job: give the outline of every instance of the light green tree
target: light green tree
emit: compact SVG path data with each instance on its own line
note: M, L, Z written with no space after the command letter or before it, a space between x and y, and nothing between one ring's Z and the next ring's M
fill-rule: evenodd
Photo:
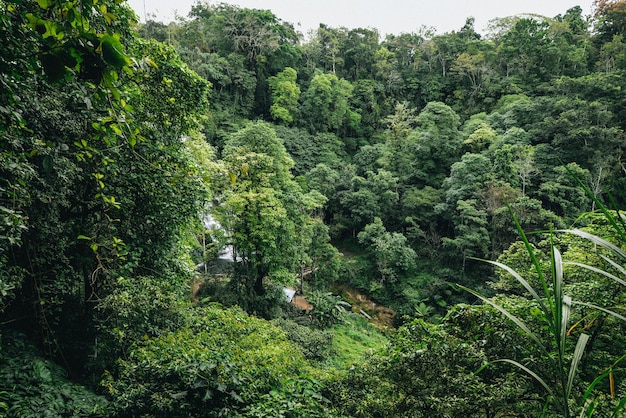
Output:
M349 124L351 112L349 105L349 100L352 95L353 87L351 83L346 80L338 78L335 74L329 73L319 74L314 76L308 88L302 95L301 113L302 117L300 123L312 132L332 132L339 133L344 126Z
M396 282L400 276L409 272L414 269L417 257L415 251L408 246L406 237L400 233L387 231L380 218L376 217L373 223L367 225L358 235L359 242L366 247L375 260L380 279L380 285Z
M215 215L227 232L235 254L235 275L233 283L239 294L240 304L248 310L263 309L257 303L266 293L265 281L282 285L293 284L303 262L311 259L306 253L311 243L314 223L310 213L324 205L325 199L318 191L304 194L290 172L293 162L287 153L281 140L269 124L258 122L249 125L231 136L224 150L224 161L231 179L230 185L219 193L221 202L214 210Z
M297 110L298 102L300 95L300 89L296 83L297 77L297 72L293 68L287 67L275 76L269 77L268 82L270 87L272 99L272 104L270 110L273 119L280 123L288 125L292 123L294 119Z

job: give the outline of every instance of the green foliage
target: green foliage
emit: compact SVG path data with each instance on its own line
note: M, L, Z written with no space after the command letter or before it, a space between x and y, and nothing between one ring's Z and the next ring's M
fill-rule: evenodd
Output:
M190 307L189 303L184 301L189 297L190 290L187 283L179 279L161 279L154 277L136 277L131 280L119 277L116 281L115 288L112 293L102 300L97 309L97 318L98 338L94 348L95 355L91 361L93 370L98 372L113 365L118 358L125 358L133 345L145 339L158 336L165 332L171 332L185 325L187 313Z
M179 242L185 227L194 219L208 194L200 172L189 156L182 139L199 121L206 108L209 84L187 68L170 46L136 40L130 26L135 17L129 7L114 1L84 4L27 1L3 3L0 7L3 43L0 76L6 82L0 95L0 162L0 211L2 218L0 253L3 323L19 319L18 325L29 330L48 355L60 359L73 375L80 375L97 349L96 324L106 329L106 317L98 317L94 308L115 290L117 277L133 278L149 273L160 279L174 275L184 277L190 271ZM115 360L113 349L110 358L98 364L96 370Z
M270 113L274 119L285 124L289 124L293 122L300 94L300 90L296 83L297 73L293 68L287 67L275 76L268 79L272 95L272 105L270 109Z
M25 336L14 331L3 329L0 335L0 345L2 349L2 354L0 358L0 415L10 417L76 416L87 417L101 417L106 416L110 405L107 399L95 394L85 387L68 380L66 371L41 355L32 343L27 340Z
M90 383L106 368L105 386L117 415L206 416L538 416L546 403L563 416L568 400L605 415L623 405L623 321L618 307L624 303L622 258L608 243L623 245L620 215L607 215L608 225L589 215L582 222L591 229L551 238L536 234L520 245L510 210L525 231L566 227L585 210L623 205L624 67L624 1L598 1L592 30L578 6L552 18L526 15L494 20L491 34L482 39L470 18L459 31L436 35L429 29L381 38L375 29L320 27L306 40L271 12L223 4L196 4L188 18L133 26L136 17L125 4L113 0L76 2L30 1L0 2L0 321L29 331L48 356L66 364L70 374ZM0 388L0 415L97 415L105 412L93 395L66 381L52 363L29 355L37 378L10 353L6 365L20 372L9 379L18 391ZM233 309L195 308L188 302L194 256L205 261L218 244L234 244L233 277L208 279L218 293L210 297L269 318L289 312L280 285L313 287L315 324L333 331L333 349L329 332L280 321L293 346L278 329ZM383 344L376 333L341 312L343 301L320 290L339 280L353 284L408 317L388 347L359 365L356 357ZM488 299L496 306L455 306L443 320L444 310L462 297L446 284L459 279L477 289L496 279L495 289L515 294ZM526 282L480 267L470 256L498 258L509 266ZM213 196L212 213L225 229L209 240L199 220ZM331 379L330 389L300 354L328 368L356 367ZM14 398L37 409L47 401L55 409L12 412ZM550 383L510 372L511 362ZM551 247L563 252L563 282L558 285L557 254ZM523 298L527 288L542 289L547 298ZM510 359L474 373L488 358ZM330 240L330 235L348 248L343 259ZM411 315L442 322L437 326L410 320ZM135 31L171 45L136 38ZM505 320L502 310L525 322ZM247 120L274 120L281 127ZM567 295L582 303L569 308Z
M324 204L325 199L318 191L304 193L289 171L293 164L282 143L271 126L265 123L254 123L234 134L225 147L224 157L232 182L222 193L223 202L215 209L216 217L227 232L237 257L235 269L235 281L242 290L242 297L238 302L250 312L256 311L254 299L265 294L264 280L270 280L277 285L288 285L295 281L295 273L313 260L309 255L315 234L315 222L311 215Z
M395 233L387 232L380 218L375 218L373 223L366 226L358 235L359 242L365 247L375 261L378 272L380 276L380 284L397 281L399 276L411 273L415 267L416 259L416 254L407 244L407 240L405 236L399 233Z
M342 160L346 157L345 146L336 135L328 133L323 133L312 135L302 129L276 126L276 132L278 136L284 140L284 145L290 156L294 161L294 166L293 171L294 175L309 175L317 166L321 164L333 169L336 169L342 165ZM324 192L324 189L317 188L320 192ZM326 184L327 188L334 185ZM331 197L330 194L326 197Z
M260 401L245 408L243 412L240 416L254 418L270 417L283 418L323 418L336 416L336 412L329 408L329 400L320 395L321 383L309 377L300 377L286 382L283 391L279 391L273 390L269 393L261 396Z
M348 370L361 362L373 353L383 348L388 341L386 333L383 332L370 323L363 317L354 314L346 317L344 321L334 325L332 329L333 339L333 350L334 354L332 358L333 363L340 369Z
M502 381L489 385L471 371L485 360L477 343L467 342L435 326L419 321L415 321L400 328L386 348L350 369L348 373L335 381L329 386L327 394L344 416L365 417L385 416L394 417L442 416L446 417L488 415L495 414L499 411L507 411L507 401L518 395L515 390L503 385Z
M331 132L340 133L345 132L341 129L348 126L348 117L350 113L348 105L354 87L347 80L339 79L335 74L327 73L325 74L316 74L313 78L308 88L302 95L301 119L299 123L313 133L322 132Z
M547 334L538 334L528 324L513 313L500 302L490 300L479 294L466 288L465 289L502 313L516 325L542 353L539 357L548 362L548 367L535 368L511 358L504 358L493 361L512 364L536 380L546 391L546 406L562 416L571 416L581 411L585 414L587 393L583 396L577 395L580 391L579 365L584 364L581 360L600 330L596 329L593 336L585 332L591 325L584 327L579 333L575 348L570 340L573 332L585 319L585 315L579 322L574 322L574 306L583 306L597 309L600 313L605 313L626 321L626 318L592 302L575 300L564 292L573 292L576 287L566 286L564 279L564 265L561 254L554 244L550 245L550 282L548 282L543 266L522 230L520 225L514 217L517 226L533 266L539 286L536 287L509 266L495 262L491 263L508 272L522 285L535 305L535 314L547 327ZM586 232L574 230L573 233L615 250L620 255L621 250L609 243ZM577 263L572 263L596 272L602 273L602 270ZM624 284L619 278L615 280ZM577 293L581 296L589 294ZM584 280L589 283L589 277Z
M317 329L313 327L309 318L304 318L297 322L293 320L277 319L272 322L281 328L285 333L288 339L299 346L300 351L307 360L323 363L329 359L334 354L332 347L334 337L334 333ZM299 324L303 321L309 321L306 325Z
M224 309L218 306L195 308L188 326L147 339L130 352L127 360L120 360L117 372L105 375L102 384L114 402L117 416L148 414L152 416L214 416L221 414L242 413L244 417L246 409L252 414L266 407L284 402L296 401L309 390L316 391L315 384L305 384L303 388L292 387L294 382L302 384L307 381L298 377L306 374L309 367L295 345L289 343L282 331L270 323L247 315L238 309ZM323 410L323 399L315 394L318 404L307 400L306 407L318 413ZM293 399L287 397L291 394L302 393Z
M342 300L340 296L334 295L330 292L324 292L320 290L315 290L308 294L307 298L314 308L311 312L312 321L320 328L327 328L339 322L343 321L344 317L351 305L348 303Z

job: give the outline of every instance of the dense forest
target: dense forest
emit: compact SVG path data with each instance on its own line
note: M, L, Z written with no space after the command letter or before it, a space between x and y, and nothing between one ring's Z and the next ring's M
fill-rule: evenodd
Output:
M416 33L382 34L375 29L321 26L305 35L270 11L198 2L188 16L173 22L139 21L134 12L121 0L0 0L0 393L0 417L620 417L626 413L626 216L618 209L626 207L626 0L596 0L590 17L577 6L554 17L523 15L492 19L487 33L478 33L470 16L459 30L440 34L426 27Z

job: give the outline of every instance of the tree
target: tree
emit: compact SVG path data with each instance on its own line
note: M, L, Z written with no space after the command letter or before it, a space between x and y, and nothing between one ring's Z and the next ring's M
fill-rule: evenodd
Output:
M460 118L449 106L438 102L433 102L428 104L419 114L416 121L418 125L416 133L417 137L415 144L415 168L418 178L421 183L435 187L439 187L447 175L450 167L459 158L462 145L462 138L458 130Z
M506 77L516 77L521 88L527 88L538 82L547 81L551 76L558 53L549 32L548 19L529 17L518 19L513 25L503 36L497 48Z
M451 66L450 71L466 79L469 83L469 93L465 93L460 89L456 92L458 96L467 94L469 99L468 104L473 104L480 99L489 81L489 77L492 70L489 62L486 58L484 53L482 51L472 54L468 52L464 52L459 55Z
M395 232L388 232L384 226L380 218L375 218L373 223L366 225L364 229L358 235L359 242L363 245L375 260L380 279L379 284L381 287L396 282L401 276L410 272L415 268L416 256L415 252L407 244L407 239L402 234Z
M362 79L372 79L372 66L375 60L375 55L378 48L379 35L378 30L361 28L357 28L349 31L347 34L344 53L346 70L348 70L348 79L355 81Z
M452 216L452 220L454 224L454 238L443 238L443 243L459 251L462 256L462 271L465 272L467 259L469 257L485 257L489 252L489 246L490 242L487 227L487 213L477 208L477 201L473 199L467 200L457 200L455 210Z
M0 5L3 40L8 47L2 49L0 108L13 110L1 113L2 139L0 143L0 207L3 221L8 218L7 239L0 240L1 270L23 280L11 280L17 297L5 312L8 318L23 318L23 326L48 353L59 358L74 376L82 373L97 342L97 325L106 324L106 318L100 318L96 308L115 289L118 277L152 273L157 281L175 278L181 286L189 269L181 260L180 236L197 213L208 193L185 147L183 137L199 123L200 115L206 110L209 85L184 65L170 46L134 39L130 25L135 16L129 8L115 2L104 2L96 8L79 5L27 1ZM111 366L94 360L96 370Z
M623 34L626 27L624 24L624 17L626 14L626 2L622 0L595 0L594 3L595 8L594 16L596 20L596 30L598 31L602 41L606 42L615 35Z
M478 191L483 188L489 178L490 170L490 162L488 158L481 154L466 153L459 161L452 164L450 171L450 176L446 178L443 185L446 192L446 199L451 206L455 206L459 200L475 199L478 195Z
M517 157L513 162L522 186L522 196L525 196L527 187L530 183L531 178L538 170L534 163L534 156L535 150L530 144L522 147L518 147L516 151Z
M486 124L481 124L477 129L473 131L463 143L467 147L469 148L471 152L476 153L482 151L487 148L498 139L497 132L492 128Z
M217 306L195 308L188 316L186 326L145 340L141 345L135 346L126 358L120 361L117 374L108 372L103 376L102 386L114 401L113 413L117 416L150 415L156 417L186 416L209 417L224 415L257 416L261 413L279 416L284 412L284 405L298 398L298 416L332 417L327 404L319 395L319 387L310 376L312 369L298 348L288 340L282 330L268 321L248 316L238 308L225 309Z
M565 166L554 167L554 171L557 175L556 179L544 182L540 185L537 191L537 195L544 203L544 207L552 211L569 223L575 221L578 216L586 210L590 208L590 202L584 191L579 186L574 177L574 176L588 185L590 176L588 171L581 168L577 163L570 163Z
M323 205L326 199L317 191L304 194L290 172L293 162L272 127L266 123L259 122L250 124L230 137L224 150L224 158L232 183L220 192L220 205L214 208L215 215L227 232L235 254L235 276L232 283L239 295L239 304L251 312L256 311L267 316L269 307L259 304L266 292L266 281L281 285L289 284L295 281L295 274L299 272L301 263L308 257L306 253L311 241L311 213Z
M445 318L443 325L434 325L421 320L412 320L400 327L384 350L371 356L332 383L326 390L326 394L343 415L365 417L450 416L495 416L512 412L528 385L526 380L517 376L514 384L510 377L472 373L486 360L480 339L467 339L467 329L459 330L456 323L460 314Z
M397 187L398 181L389 171L381 169L376 172L369 171L365 175L365 177L355 176L351 178L351 188L340 193L339 200L346 213L347 226L354 232L359 230L369 223L373 222L376 216L388 222L393 221L399 199Z
M349 100L352 95L353 87L347 80L339 79L335 74L329 73L324 74L318 74L314 76L308 88L302 95L301 115L300 124L312 133L323 132L332 132L339 133L343 132L342 128L349 126L352 112L349 108Z
M270 109L270 113L274 119L287 125L293 122L295 114L297 110L298 102L300 95L300 89L296 83L297 75L294 69L287 67L283 71L268 79L272 96L272 105Z

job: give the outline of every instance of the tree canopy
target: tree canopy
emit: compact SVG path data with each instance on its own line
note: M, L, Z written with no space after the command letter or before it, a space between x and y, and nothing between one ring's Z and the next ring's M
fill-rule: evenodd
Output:
M224 4L197 3L189 15L172 22L140 22L129 7L118 0L0 0L0 383L0 416L233 416L237 417L516 416L619 416L626 410L624 370L625 245L626 163L624 155L626 47L623 0L595 0L593 15L576 6L553 17L526 14L493 19L487 33L478 33L470 16L459 30L441 34L429 29L383 36L376 29L320 26L305 37L271 11Z

